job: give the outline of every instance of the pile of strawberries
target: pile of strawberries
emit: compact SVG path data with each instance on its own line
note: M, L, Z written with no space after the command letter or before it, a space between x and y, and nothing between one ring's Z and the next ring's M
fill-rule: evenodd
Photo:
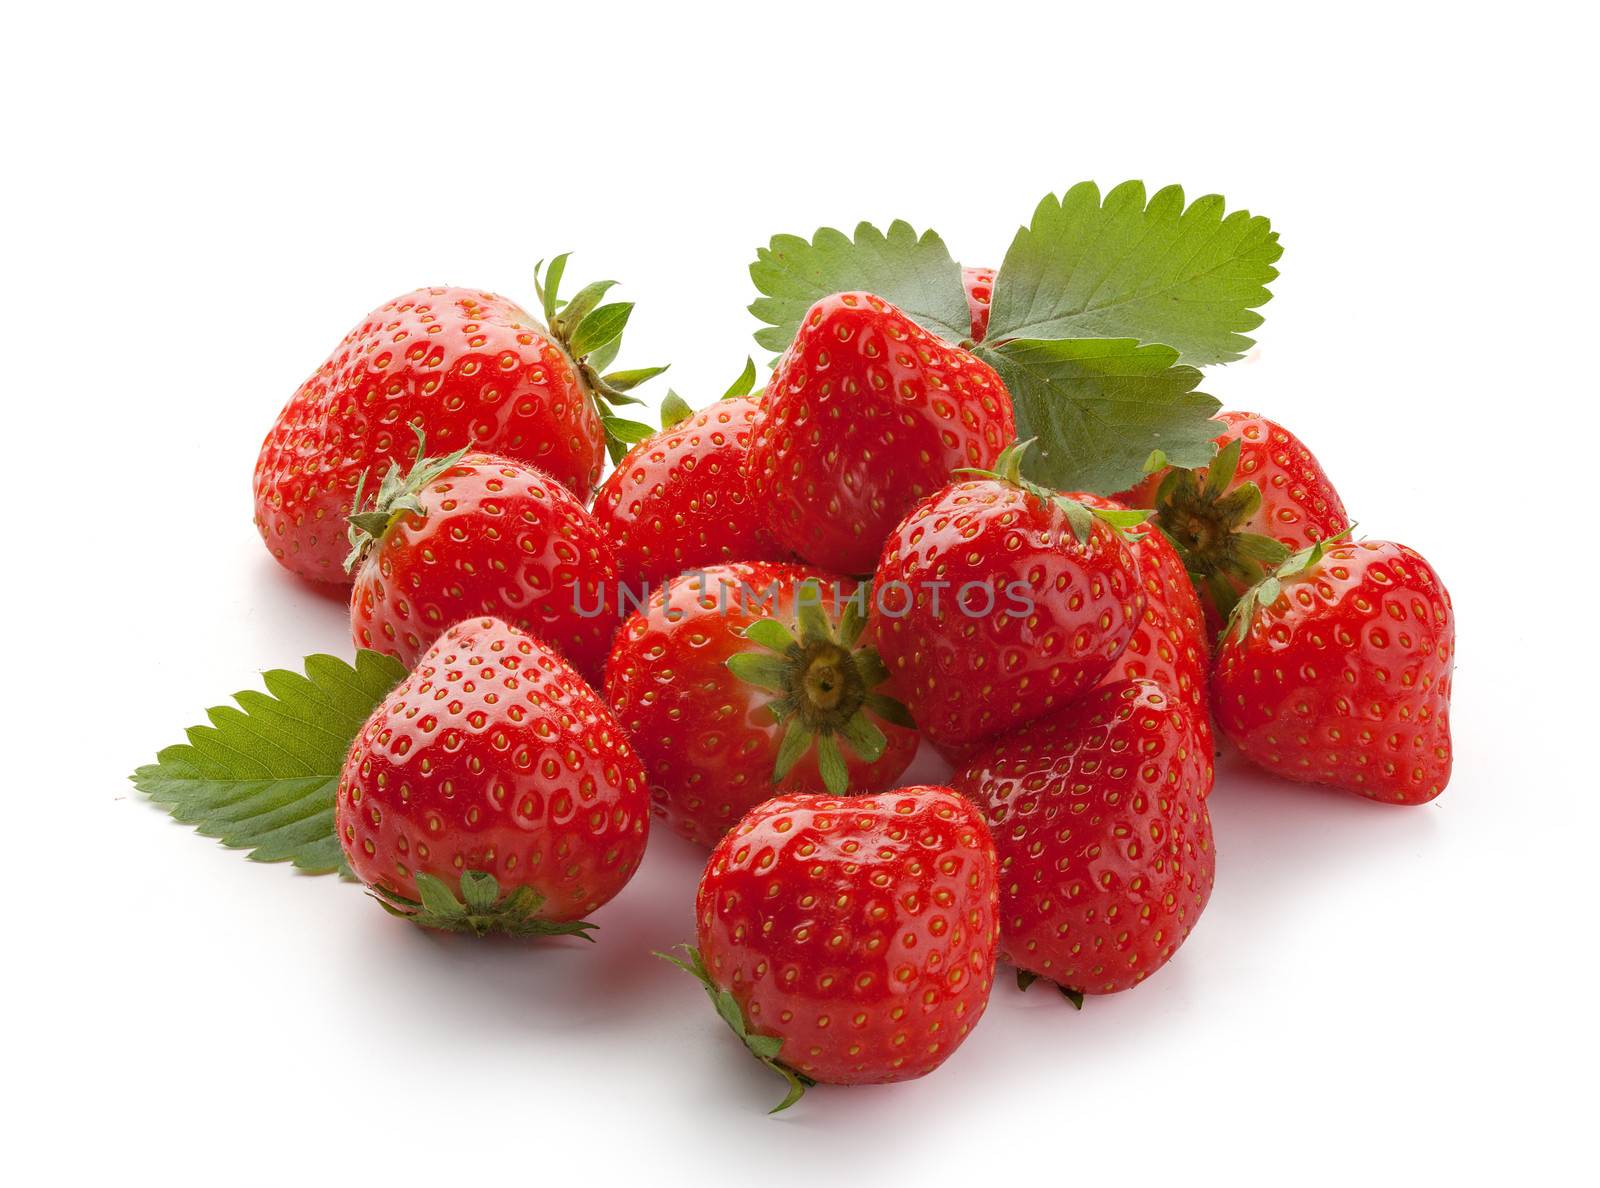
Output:
M1403 544L1353 538L1342 500L1310 450L1282 425L1250 413L1221 414L1208 467L1160 470L1118 496L1050 490L1030 480L1007 389L990 365L868 292L837 292L813 304L761 392L751 368L725 398L694 414L670 401L673 424L648 436L612 411L659 368L607 372L631 306L602 303L604 284L559 300L560 266L542 280L543 321L491 293L421 289L370 313L290 401L265 441L255 473L257 526L276 559L307 579L350 582L352 639L411 668L353 739L336 794L336 832L349 868L387 909L422 925L474 933L585 934L585 916L623 891L641 862L652 814L711 853L694 902L697 942L680 957L751 1052L789 1081L788 1105L808 1083L894 1082L936 1069L982 1018L1000 960L1080 1001L1136 987L1170 960L1199 920L1213 887L1213 725L1254 764L1293 780L1325 783L1387 804L1422 805L1447 784L1453 625L1449 596L1426 560ZM923 739L951 764L945 785L900 786ZM984 338L993 272L966 270L974 343Z

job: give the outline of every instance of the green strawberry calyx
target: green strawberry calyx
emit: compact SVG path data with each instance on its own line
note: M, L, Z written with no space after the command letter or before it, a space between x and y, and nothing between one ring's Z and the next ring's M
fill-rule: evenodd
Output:
M661 404L660 415L662 429L669 429L694 415L696 410L679 394L670 387ZM743 371L718 400L725 401L749 396L755 389L756 371L753 359L747 357Z
M392 462L380 483L372 508L363 510L368 472L363 471L358 481L348 521L348 538L352 548L344 561L345 573L353 574L363 559L401 516L425 514L420 502L420 493L459 463L468 451L464 448L444 456L426 457L426 435L420 426L411 425L418 442L416 460L408 472L397 459Z
M1060 994L1077 1010L1082 1010L1084 1003L1084 995L1082 991L1068 987L1047 979L1042 979L1046 981L1057 989ZM1035 981L1042 980L1040 975L1019 968L1016 973L1018 989L1025 992Z
M1263 493L1254 481L1244 482L1230 491L1228 487L1235 476L1243 444L1237 438L1223 446L1205 469L1203 480L1197 469L1172 468L1161 482L1154 502L1153 521L1174 546L1196 585L1207 589L1221 614L1228 615L1239 597L1240 590L1257 584L1270 569L1288 559L1290 548L1270 537L1241 530L1260 508Z
M502 897L498 881L488 872L468 870L459 878L460 898L441 879L425 873L414 874L419 900L411 900L380 886L369 887L369 894L389 912L421 926L442 931L469 933L481 937L496 932L520 937L562 935L574 935L592 941L590 933L596 926L586 921L553 922L537 916L546 899L528 885L519 887Z
M609 455L615 463L634 445L656 432L649 424L614 415L615 406L644 403L630 393L634 388L667 371L666 365L609 371L620 349L622 336L634 307L633 302L602 302L616 282L608 279L586 285L566 300L558 293L571 253L562 253L551 260L547 270L542 259L535 267L534 282L548 331L574 361L579 380L598 407Z
M784 1064L778 1059L783 1043L782 1038L759 1034L751 1031L737 1002L731 993L714 982L698 950L689 944L676 946L685 954L683 958L657 951L656 955L696 978L701 984L720 1016L757 1059L788 1082L788 1094L768 1113L778 1113L788 1108L800 1099L806 1088L814 1086L816 1082Z
M1223 634L1224 638L1233 633L1241 643L1246 637L1257 613L1273 606L1282 594L1282 581L1301 575L1314 568L1321 560L1327 549L1352 534L1356 525L1351 524L1340 532L1289 555L1260 580L1239 597L1232 609Z
M914 720L903 704L877 689L890 676L875 648L857 646L866 623L865 608L871 597L870 586L860 585L847 601L836 630L822 606L823 590L814 578L797 585L794 600L799 636L776 618L761 618L748 625L742 634L759 648L730 656L727 666L738 679L778 695L766 706L777 722L785 727L774 764L773 783L778 786L804 756L814 750L823 784L832 795L843 795L849 790L849 774L841 744L866 764L876 762L885 752L888 738L872 717L913 730Z
M1110 509L1094 507L1025 478L1022 473L1023 460L1036 439L1031 438L1011 444L1001 452L992 469L959 468L956 474L1004 483L1026 492L1063 512L1079 544L1084 545L1088 543L1095 521L1101 521L1126 539L1131 539L1128 530L1144 522L1149 516L1149 512L1142 510Z

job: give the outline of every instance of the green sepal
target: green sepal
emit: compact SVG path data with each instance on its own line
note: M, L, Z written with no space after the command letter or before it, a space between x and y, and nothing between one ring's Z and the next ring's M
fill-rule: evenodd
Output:
M559 298L558 291L570 253L565 251L551 261L548 272L541 278L542 260L535 267L534 276L536 293L540 300L542 310L547 326L553 323L562 303Z
M617 282L603 279L585 286L567 302L560 299L558 291L570 253L557 256L544 276L535 268L535 285L550 333L574 360L582 384L600 411L608 454L614 463L621 460L630 445L640 440L629 427L639 423L606 415L606 406L645 403L629 394L631 389L666 370L665 366L609 371L619 352L623 334L634 307L629 301L601 305L602 299Z
M369 894L392 914L428 928L444 931L469 933L480 937L497 932L519 937L565 935L575 935L592 942L595 925L586 921L552 922L536 916L546 899L528 886L519 887L502 899L498 881L488 872L468 870L460 878L460 899L441 879L419 871L414 877L420 899L414 901L380 886L369 887Z
M427 458L425 431L419 425L411 425L418 443L417 460L409 471L403 471L398 459L392 461L382 480L370 510L362 511L367 474L363 472L358 481L348 521L347 535L351 548L344 562L344 571L352 575L367 552L378 544L395 521L406 514L423 515L419 497L421 492L461 461L467 452L465 447L448 455Z
M789 666L783 658L769 653L745 652L730 657L727 661L728 668L742 681L773 692L782 693L786 691L785 677Z
M601 420L605 433L607 449L613 463L620 462L632 446L652 436L657 431L648 424L608 415L602 415Z
M1231 608L1223 635L1233 633L1240 643L1248 636L1250 624L1257 611L1272 607L1281 594L1283 580L1303 574L1319 563L1328 548L1352 534L1356 526L1354 522L1338 533L1290 555L1242 595Z
M672 964L697 979L707 994L718 1014L757 1060L785 1079L788 1086L787 1095L768 1112L777 1113L787 1109L800 1099L806 1089L815 1085L815 1081L791 1068L778 1059L784 1041L779 1037L763 1035L750 1030L733 995L713 981L698 950L692 945L685 944L676 946L687 955L687 960L658 950L654 955Z
M660 412L662 428L670 428L690 418L694 412L687 402L673 390L669 389L661 405Z
M1054 982L1050 982L1067 1001L1073 1005L1075 1009L1082 1010L1084 1003L1084 995L1081 991L1064 986ZM1019 990L1026 991L1035 981L1039 980L1039 976L1029 971L1017 969L1017 983Z
M740 398L747 396L754 390L757 373L753 358L747 357L745 367L739 376L721 397L722 401Z
M1013 486L1062 511L1080 546L1087 544L1095 521L1103 522L1126 540L1136 539L1129 529L1145 522L1152 513L1146 509L1105 509L1089 505L1027 479L1022 474L1023 459L1035 440L1031 438L1012 444L1002 451L992 470L976 468L959 468L954 473L1001 482Z
M914 719L902 703L874 689L889 677L887 669L874 647L855 647L865 625L864 607L870 599L870 586L863 585L847 600L836 631L823 609L821 584L810 578L797 586L793 599L800 638L775 617L759 618L744 628L744 637L764 650L734 654L725 663L737 678L776 695L765 707L784 730L774 762L772 784L779 785L805 755L814 749L823 786L837 796L849 790L849 772L840 743L867 764L879 760L887 748L887 735L866 716L868 712L893 725L915 730ZM824 665L821 688L832 693L826 698L807 683L814 664Z
M585 316L574 330L569 344L572 352L578 356L587 356L608 346L618 340L626 327L634 307L632 302L621 302L599 306Z
M774 766L773 779L775 784L781 782L811 747L814 740L820 742L803 719L797 713L788 717L786 728L779 747ZM837 758L837 748L833 753Z
M661 366L612 371L605 374L601 378L606 387L618 393L625 393L670 369L668 364Z

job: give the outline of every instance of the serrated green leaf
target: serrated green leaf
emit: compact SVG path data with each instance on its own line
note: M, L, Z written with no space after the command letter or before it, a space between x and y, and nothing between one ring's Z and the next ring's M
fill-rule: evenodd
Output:
M818 230L811 241L792 235L775 236L750 267L751 277L762 296L748 308L758 319L769 325L755 334L758 344L778 353L790 346L805 313L818 299L836 292L866 290L890 302L926 329L953 343L970 336L970 316L959 267L938 235L931 230L918 235L909 224L896 219L886 233L863 221L851 237L829 227Z
M630 302L619 302L599 306L587 314L572 333L569 347L575 356L582 357L607 346L620 337L631 315L634 305Z
M1267 285L1279 275L1273 265L1283 252L1268 219L1241 211L1225 214L1225 200L1216 194L1202 197L1185 208L1182 188L1169 185L1146 202L1144 183L1131 180L1113 189L1103 199L1093 182L1080 183L1060 198L1048 196L1039 204L1029 225L1018 231L995 281L987 338L995 343L1008 338L1046 339L1129 338L1172 346L1186 363L1201 365L1238 359L1253 343L1245 334L1264 320L1253 311L1271 298Z
M981 343L976 351L996 369L1012 396L1018 439L1037 438L1037 443L1022 462L1025 475L1049 488L1111 494L1133 485L1143 477L1145 462L1153 450L1161 450L1176 467L1204 466L1214 453L1216 399L1194 390L1201 376L1195 368L1177 364L1177 352L1165 345L1141 344L1132 339L1083 339L1054 341L1013 340L996 347Z
M133 784L178 820L230 847L248 849L254 861L289 861L307 872L322 873L343 869L343 860L333 827L334 792L345 757L355 733L407 670L399 661L372 651L359 651L354 665L329 655L308 656L304 674L275 669L262 674L268 692L246 691L234 695L239 708L223 706L206 711L211 725L189 728L186 742L169 746L131 776Z

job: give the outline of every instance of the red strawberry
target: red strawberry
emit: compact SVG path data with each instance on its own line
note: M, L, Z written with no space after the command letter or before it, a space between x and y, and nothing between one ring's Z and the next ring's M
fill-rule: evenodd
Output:
M582 931L580 919L615 896L635 872L644 851L648 827L648 797L643 767L599 698L567 663L539 641L500 620L484 619L454 626L374 712L353 742L336 793L336 829L351 870L387 908L427 926L479 933L498 930L522 934Z
M1216 439L1220 452L1209 467L1196 470L1174 469L1157 473L1119 498L1133 506L1154 508L1153 520L1174 542L1192 576L1212 633L1219 629L1239 595L1292 552L1345 531L1349 525L1342 502L1315 457L1293 434L1274 422L1250 413L1224 412L1217 418L1226 428Z
M766 529L763 515L749 493L742 468L751 440L751 426L759 406L755 398L724 399L636 445L601 485L594 503L593 515L613 542L623 578L632 588L642 583L655 584L688 570L733 561L780 561L789 556Z
M645 762L657 808L679 834L708 846L716 843L750 809L782 789L806 792L870 791L890 787L914 757L919 738L905 709L878 689L886 674L874 650L857 647L868 592L853 580L808 568L769 564L732 564L678 577L618 633L606 670L606 697Z
M999 735L1065 704L1099 683L1128 643L1141 619L1145 601L1135 560L1119 529L1140 515L1094 508L1030 484L1019 476L1023 446L1006 451L995 474L955 483L920 503L888 538L876 575L871 630L900 693L926 737L945 750Z
M502 457L457 454L441 459L426 459L402 479L393 467L385 477L372 510L351 515L352 631L356 646L383 651L412 665L445 629L462 619L484 615L500 616L558 649L586 677L598 683L610 642L618 625L616 561L606 536L571 492L536 469Z
M989 323L991 303L996 272L993 268L966 267L962 269L963 283L970 308L972 337L975 342L983 340Z
M1414 550L1388 541L1322 543L1295 555L1240 601L1218 650L1213 676L1213 696L1218 725L1254 764L1290 779L1327 784L1388 803L1421 804L1434 799L1448 784L1452 762L1449 717L1455 626L1450 596L1430 565Z
M747 462L752 491L780 543L814 564L838 573L870 574L886 534L921 498L945 484L957 467L990 467L1015 436L1010 398L998 376L986 363L928 333L891 305L868 293L838 293L818 301L808 312L795 339L779 363L763 398Z
M790 1093L776 1109L787 1108L811 1083L860 1084L905 1080L926 1074L945 1062L981 1018L991 989L995 961L997 888L994 846L977 810L948 788L919 786L879 795L838 799L807 795L782 796L754 809L714 849L696 895L699 948L677 963L700 978L718 1011L757 1057L789 1079Z
M471 448L537 465L585 501L599 478L606 436L595 398L628 400L589 365L613 354L631 305L596 306L609 281L583 290L545 326L517 305L492 293L451 287L424 288L402 296L371 312L287 402L262 445L253 477L257 526L275 558L297 574L318 581L344 582L344 520L361 474L417 462L413 427L421 429L441 452ZM564 256L551 268L547 308L559 307L554 291L565 263ZM612 376L626 387L659 368Z
M977 755L954 783L985 811L1000 860L1001 957L1019 968L1024 986L1034 975L1053 981L1081 1005L1078 995L1111 993L1135 986L1164 965L1187 937L1207 903L1213 885L1215 860L1206 797L1212 782L1211 754L1196 738L1194 718L1186 705L1149 679L1110 683L1051 717L1027 726Z
M1209 661L1208 634L1196 593L1183 564L1169 540L1149 522L1128 527L1125 537L1136 560L1146 597L1142 621L1106 677L1105 683L1147 676L1168 690L1190 709L1201 747L1209 755L1213 752L1209 706ZM1070 497L1091 506L1108 510L1125 510L1118 501L1086 493L1073 493Z

